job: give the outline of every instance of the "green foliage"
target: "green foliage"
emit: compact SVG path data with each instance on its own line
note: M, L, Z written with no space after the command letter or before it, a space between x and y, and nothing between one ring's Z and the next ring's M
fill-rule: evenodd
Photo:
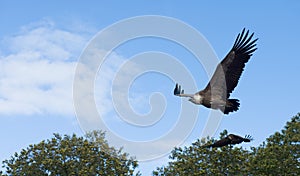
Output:
M290 122L289 121L281 132L277 132L273 135L266 139L267 143L263 143L262 145L257 148L252 148L253 158L252 156L250 167L251 173L254 175L300 175L300 119L299 121L300 113L292 118Z
M16 153L8 160L3 161L3 166L5 169L5 175L36 175L40 176L47 175L57 175L61 176L80 175L133 175L134 170L136 169L138 165L136 160L128 157L128 154L124 153L120 150L117 150L109 146L104 137L104 133L97 131L88 134L84 137L77 137L74 133L71 137L67 135L63 136L54 133L54 137L45 141L42 141L38 144L30 145L19 153Z
M161 167L153 171L153 175L198 175L296 175L300 175L300 122L299 120L300 114L298 114L289 121L281 132L277 132L271 136L260 146L256 148L252 147L250 151L244 149L240 147L227 146L220 148L214 148L210 149L202 146L206 144L211 144L214 140L209 138L205 144L205 140L198 140L189 147L180 148L175 148L171 153L170 158L172 161L166 166ZM220 138L223 138L227 134L226 130L220 134Z
M207 148L202 146L213 143L213 139L206 139L198 140L189 147L179 147L174 149L169 157L171 160L166 166L160 167L153 171L153 175L167 175L173 176L186 175L190 176L195 175L284 175L300 175L300 112L289 121L281 132L276 132L268 138L263 144L258 147L252 147L250 151L239 147L227 146L220 148ZM47 175L57 175L61 176L78 175L134 175L134 172L138 165L137 161L130 157L120 149L111 148L105 139L104 133L98 131L94 131L82 137L54 134L54 138L42 141L38 144L30 145L19 153L15 153L10 159L3 162L5 173L0 173L0 175L36 175L40 176ZM220 134L220 139L227 135L226 130ZM138 171L135 175L141 175Z

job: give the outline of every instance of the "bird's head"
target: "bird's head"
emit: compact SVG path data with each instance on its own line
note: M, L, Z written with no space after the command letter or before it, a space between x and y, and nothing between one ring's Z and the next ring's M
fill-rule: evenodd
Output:
M202 99L204 99L198 94L193 94L195 95L191 95L189 99L189 101L190 101L195 104L201 104L202 103Z
M190 97L192 98L187 99L193 103L196 103L196 101L194 97Z

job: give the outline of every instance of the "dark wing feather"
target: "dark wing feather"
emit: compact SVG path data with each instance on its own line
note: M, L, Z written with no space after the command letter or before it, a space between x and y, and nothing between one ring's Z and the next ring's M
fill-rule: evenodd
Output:
M227 136L231 139L231 144L239 144L243 142L249 142L253 140L253 138L249 135L247 135L244 137L239 136L234 134L231 134Z
M180 94L180 88L177 82L176 85L174 89L174 95L176 95Z
M246 135L244 139L244 142L249 142L253 140L252 136L248 135Z
M180 94L184 94L184 90L180 88L182 87L177 83L176 84L176 85L174 89L174 93L173 91L174 95L176 95L176 96Z
M244 138L240 136L233 134L229 134L228 136L231 140L231 144L239 144L243 142L244 140Z
M245 65L249 60L253 52L257 49L255 42L259 39L252 40L254 33L249 36L249 29L245 34L245 27L242 32L238 35L232 48L230 51L217 67L217 68L210 81L204 90L204 92L210 92L212 88L213 90L212 94L216 94L224 98L225 95L228 99L234 89L237 85L240 77L244 69Z
M205 146L208 147L222 147L230 144L231 140L230 142L230 139L227 137L224 138L217 141L212 144Z

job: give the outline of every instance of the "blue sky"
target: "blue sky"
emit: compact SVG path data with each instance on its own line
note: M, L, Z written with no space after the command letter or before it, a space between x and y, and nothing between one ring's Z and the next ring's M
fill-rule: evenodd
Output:
M232 1L228 2L168 1L159 2L149 1L132 1L128 2L114 1L49 1L45 2L35 1L11 1L1 0L0 5L0 19L1 23L0 38L0 118L1 145L0 160L6 159L15 152L29 145L51 137L53 133L84 135L76 117L73 105L72 88L76 65L81 53L93 36L106 27L126 18L143 15L160 15L174 18L182 21L199 31L208 41L220 59L224 57L232 46L237 34L245 27L255 34L258 39L258 49L248 63L237 87L231 96L240 99L241 106L239 111L224 117L214 137L218 137L218 133L226 129L230 132L242 135L249 134L253 136L255 140L246 147L259 145L268 136L281 129L292 116L299 112L300 84L298 80L300 63L298 56L300 35L299 12L300 3L296 0L286 1L263 2L259 1L245 2ZM170 130L175 122L181 103L194 107L194 105L171 95L175 82L164 75L156 73L147 73L137 78L131 87L129 93L131 106L139 113L144 114L152 110L147 102L152 92L159 92L164 95L167 106L162 124L153 129L145 129L144 133L137 134L134 128L130 129L114 118L117 114L110 105L109 92L95 92L98 111L103 114L113 130L134 140L146 140L160 136ZM106 88L110 89L111 81L121 65L137 54L149 51L157 51L170 54L175 57L191 72L197 85L198 89L194 91L188 84L183 85L186 91L195 92L207 84L208 78L201 65L195 59L193 55L176 43L156 38L144 38L127 42L116 48L113 55L108 58L102 70L99 71L96 81L95 90ZM196 124L186 143L187 145L199 137L209 111L203 107L198 106L200 113ZM143 163L139 168L146 175L157 166L164 164L165 158ZM138 72L139 65L134 65ZM124 70L128 73L134 70Z

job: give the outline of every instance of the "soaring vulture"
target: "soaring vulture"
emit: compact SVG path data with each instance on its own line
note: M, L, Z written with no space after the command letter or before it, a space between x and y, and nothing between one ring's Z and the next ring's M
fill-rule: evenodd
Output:
M195 104L202 105L208 108L217 109L221 110L224 114L228 114L229 112L233 112L238 110L240 104L238 99L229 99L230 95L234 89L237 85L240 77L244 69L245 65L249 60L253 53L257 48L255 43L258 39L252 40L254 33L250 34L248 29L246 33L244 28L241 33L239 33L231 50L222 61L218 65L213 75L206 88L194 94L184 94L184 90L181 90L181 86L177 84L174 90L174 95L181 97L189 97L189 101Z
M250 135L246 135L244 138L240 136L233 134L229 134L228 136L222 139L215 142L215 143L208 145L203 146L205 147L209 147L207 148L212 147L222 147L228 145L241 144L239 143L245 142L249 142L253 140L253 139Z

